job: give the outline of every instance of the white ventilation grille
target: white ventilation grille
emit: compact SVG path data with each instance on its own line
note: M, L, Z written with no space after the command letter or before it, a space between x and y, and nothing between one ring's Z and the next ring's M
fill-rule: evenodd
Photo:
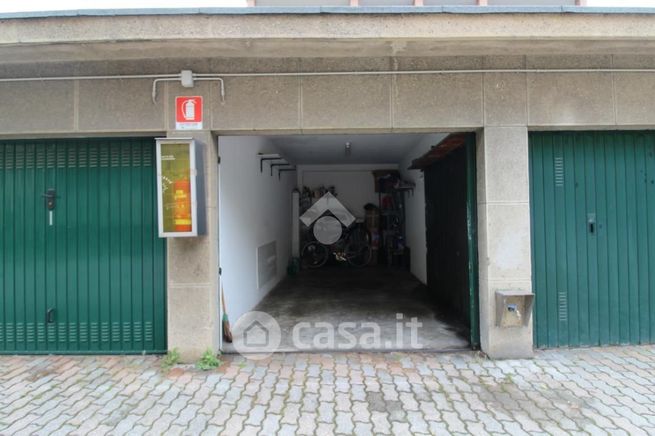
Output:
M568 310L567 291L558 291L558 317L560 322L568 322Z
M564 171L564 159L561 155L554 158L554 163L555 175L554 175L556 187L564 187L565 178Z

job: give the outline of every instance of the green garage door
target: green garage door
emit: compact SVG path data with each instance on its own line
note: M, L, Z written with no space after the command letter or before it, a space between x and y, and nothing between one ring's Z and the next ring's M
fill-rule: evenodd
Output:
M165 241L157 237L154 156L154 141L150 139L113 139L2 141L0 147L0 353L107 353L162 352L166 349L165 302Z
M543 132L530 134L530 152L533 284L535 295L535 344L539 347L582 346L655 343L655 132Z

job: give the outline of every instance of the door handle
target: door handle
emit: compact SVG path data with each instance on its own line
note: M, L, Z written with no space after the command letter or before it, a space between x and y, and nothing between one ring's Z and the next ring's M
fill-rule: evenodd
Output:
M595 234L596 232L596 218L595 214L588 214L588 218L587 222L588 230L590 234Z
M53 323L54 321L55 309L53 308L49 308L46 313L46 324Z

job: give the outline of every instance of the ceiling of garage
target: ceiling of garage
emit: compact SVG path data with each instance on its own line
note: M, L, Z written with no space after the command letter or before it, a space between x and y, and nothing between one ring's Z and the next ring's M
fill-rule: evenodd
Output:
M352 135L345 134L341 135L302 135L269 137L279 149L282 155L295 164L394 164L399 162L404 156L424 138L428 137L435 145L443 139L448 134L380 134ZM345 145L348 141L351 145L351 153L347 155Z

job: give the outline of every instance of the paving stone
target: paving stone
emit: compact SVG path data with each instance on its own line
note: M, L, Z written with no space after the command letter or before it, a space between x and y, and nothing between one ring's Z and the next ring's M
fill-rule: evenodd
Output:
M222 427L231 416L235 406L228 404L221 404L215 411L213 415L210 418L208 422L211 424Z
M467 433L466 427L464 422L460 419L457 413L453 412L442 412L442 416L450 432Z
M302 405L301 410L307 412L316 412L318 405L318 395L313 393L305 393L302 397Z
M370 413L368 409L368 403L360 402L358 401L353 403L352 411L353 413L353 420L359 422L370 422Z
M244 423L247 417L235 413L231 415L229 419L225 423L224 429L227 434L236 434L240 433L243 429Z
M180 413L174 422L176 424L184 426L188 424L196 415L197 411L200 409L200 406L195 404L188 404Z
M354 424L352 418L352 413L339 411L336 414L335 423L336 421L336 432L343 434L352 434L354 428Z
M375 433L389 434L391 431L391 424L389 420L389 416L388 413L384 412L373 411L371 414Z
M280 424L281 416L279 415L268 413L265 418L262 424L262 434L267 435L272 435L277 433L280 428Z
M404 435L411 434L410 429L410 425L407 423L402 423L395 421L393 422L392 423L392 431L394 435Z
M248 416L246 422L246 424L257 426L261 424L265 417L266 411L265 406L259 405L254 405L248 412Z
M366 399L366 390L364 385L360 384L356 385L351 385L350 394L352 401L365 401Z
M412 411L407 411L407 421L409 422L412 433L429 433L429 426L423 416L420 412Z
M302 412L299 417L298 422L298 434L309 435L314 435L315 431L317 419L317 415L314 413L310 413Z
M449 431L445 422L428 421L429 431L430 434L435 435L439 435L450 434L450 431Z
M335 434L335 425L331 423L318 423L316 431L316 435L319 436L331 436Z
M131 433L136 423L140 417L137 415L131 415L119 422L114 429L113 433L117 435L123 435L129 432Z
M282 418L281 422L285 424L297 424L300 414L300 404L296 403L287 403L284 408L282 414Z
M192 434L197 435L201 434L205 429L207 427L208 417L205 415L198 413L190 422L187 427L187 431Z
M486 434L655 434L655 346L593 349L536 351L534 360L489 361L470 353L443 354L357 353L275 355L265 361L252 362L238 356L227 356L220 371L205 373L184 365L163 372L156 356L98 356L80 357L58 356L0 356L0 434L181 434L185 435L248 434L436 434L459 433Z
M335 410L338 411L349 412L352 408L352 403L348 394L344 393L337 393L335 396Z
M259 428L251 425L245 425L243 430L238 434L241 436L255 436L259 434L260 430Z
M419 411L418 406L419 407L418 403L412 394L407 392L403 392L399 394L399 398L403 406L404 411L405 410L414 411Z
M272 399L268 404L268 413L279 414L281 414L285 404L285 399L283 396L275 395Z
M335 413L335 403L325 402L322 401L318 408L318 421L325 423L330 423L334 421Z
M302 401L303 393L302 386L291 386L287 394L287 401L292 402L296 402L298 403Z
M283 424L278 434L281 436L295 436L297 432L297 425Z
M372 434L373 434L373 427L371 423L367 423L357 422L354 427L353 434L359 436L368 436Z

